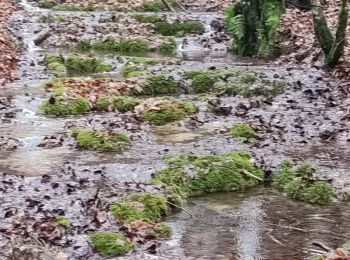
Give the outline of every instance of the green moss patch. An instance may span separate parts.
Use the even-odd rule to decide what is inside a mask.
[[[134,19],[139,22],[144,23],[154,23],[164,21],[164,19],[157,15],[150,15],[140,14],[136,14],[135,16],[134,14]]]
[[[230,135],[243,141],[244,142],[249,142],[255,139],[256,135],[255,131],[248,125],[243,123],[236,123],[238,124],[234,124],[230,129]]]
[[[138,99],[133,97],[125,96],[120,96],[114,95],[116,96],[106,95],[100,95],[97,100],[95,106],[97,110],[104,111],[110,111],[116,109],[120,112],[124,113],[125,112],[133,110],[133,109],[142,102]]]
[[[157,53],[158,52],[163,55],[172,56],[174,55],[176,50],[177,46],[175,38],[171,37],[170,37],[167,42],[162,43],[157,49]]]
[[[71,223],[70,219],[66,218],[68,217],[62,216],[57,216],[56,219],[57,222],[64,227],[68,229],[70,227]]]
[[[127,53],[146,53],[150,51],[149,43],[147,41],[140,39],[131,39],[119,40],[108,39],[104,40],[92,42],[91,42],[84,40],[80,41],[76,46],[78,49],[83,50],[89,50],[89,49],[109,51]]]
[[[279,190],[287,194],[287,196],[292,198],[298,200],[313,204],[326,204],[330,202],[335,196],[334,190],[330,184],[324,181],[316,180],[313,175],[316,171],[312,165],[305,163],[301,164],[297,167],[293,167],[291,163],[285,161],[280,167],[280,169],[273,181],[274,186]]]
[[[246,97],[260,95],[267,96],[271,95],[274,96],[283,92],[286,84],[283,80],[270,78],[265,74],[243,69],[220,69],[216,70],[187,71],[184,76],[191,81],[191,85],[193,93],[225,93],[228,95],[240,95]]]
[[[62,56],[50,55],[46,55],[45,62],[49,70],[53,73],[58,76],[63,77],[67,75],[83,75],[92,74],[111,71],[112,69],[111,65],[107,64],[102,61],[98,59],[92,58],[72,54],[64,58]]]
[[[179,101],[171,98],[167,99],[153,98],[152,99],[148,99],[143,102],[135,108],[136,113],[143,119],[147,121],[151,124],[160,126],[165,125],[172,122],[178,121],[183,119],[189,115],[194,113],[198,110],[195,105],[191,103]]]
[[[79,97],[73,100],[57,100],[54,98],[50,98],[50,100],[43,103],[39,108],[40,111],[47,115],[57,116],[59,117],[71,115],[80,115],[86,113],[91,110],[91,105],[89,101],[85,98],[83,97]]]
[[[233,152],[220,155],[213,155],[203,156],[185,155],[178,157],[171,157],[166,160],[168,166],[155,174],[149,183],[154,184],[163,184],[172,195],[175,203],[182,203],[187,197],[200,195],[208,193],[224,191],[236,191],[255,186],[263,182],[264,176],[263,171],[252,163],[250,154],[245,152]]]
[[[154,228],[155,233],[157,234],[158,238],[166,238],[170,237],[172,231],[172,227],[167,223],[163,222],[156,224]]]
[[[112,66],[103,62],[101,60],[93,58],[82,57],[77,55],[70,55],[66,58],[65,63],[65,65],[70,76],[71,75],[82,75],[98,73],[111,71],[112,70]]]
[[[146,2],[142,5],[142,9],[147,12],[155,12],[166,11],[168,10],[166,6],[160,1],[148,1],[150,2]]]
[[[130,140],[128,136],[124,133],[103,133],[95,131],[89,130],[85,130],[73,129],[73,135],[77,141],[77,146],[82,149],[94,150],[98,151],[111,152],[123,152],[126,148],[130,146]]]
[[[121,233],[115,232],[98,232],[91,235],[90,238],[91,243],[95,250],[99,253],[106,256],[112,256],[123,255],[134,249],[134,245]]]
[[[150,77],[141,85],[142,91],[140,94],[145,95],[153,95],[151,96],[160,95],[173,95],[179,93],[178,82],[171,77],[167,76],[159,75],[161,76],[154,76]]]
[[[38,7],[47,9],[51,9],[55,11],[94,11],[95,9],[92,3],[84,4],[78,4],[80,5],[64,3],[60,4],[55,1],[49,0],[43,0],[38,2]]]
[[[115,217],[128,223],[136,220],[159,221],[161,217],[165,215],[167,211],[167,200],[164,196],[147,193],[133,193],[114,203],[110,207],[111,212],[113,213]]]
[[[146,69],[150,66],[156,65],[162,62],[159,60],[154,59],[138,58],[130,58],[123,67],[121,72],[123,76],[127,78],[130,77],[135,77],[145,75]]]
[[[91,110],[110,111],[116,109],[121,112],[130,111],[141,102],[139,99],[127,96],[128,93],[135,93],[136,84],[127,84],[124,82],[112,79],[101,79],[67,78],[59,78],[45,84],[45,88],[49,91],[53,92],[49,100],[43,103],[40,108],[43,113],[49,115],[60,116],[77,115],[85,113]]]
[[[164,21],[160,21],[162,22],[158,22],[154,23],[154,30],[155,32],[164,36],[174,36],[181,37],[187,34],[200,34],[204,32],[204,27],[202,23],[198,21],[191,21],[175,22],[171,23]]]

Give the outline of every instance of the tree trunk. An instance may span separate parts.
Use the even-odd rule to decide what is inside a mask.
[[[313,21],[315,34],[318,41],[325,56],[325,65],[330,68],[334,67],[337,63],[343,52],[346,40],[346,30],[348,19],[348,9],[347,0],[342,0],[341,9],[339,14],[336,32],[334,37],[331,31],[327,24],[327,20],[326,19],[321,5],[320,0],[313,0]]]

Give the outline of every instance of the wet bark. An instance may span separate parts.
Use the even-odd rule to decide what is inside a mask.
[[[314,31],[317,39],[325,56],[325,65],[330,68],[333,68],[338,62],[343,53],[346,40],[346,30],[348,19],[348,7],[347,0],[342,0],[341,8],[338,19],[336,31],[335,35],[332,34],[331,30],[328,25],[321,5],[320,0],[313,0],[313,17]]]

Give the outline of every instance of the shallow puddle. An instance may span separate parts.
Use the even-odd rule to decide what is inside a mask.
[[[334,249],[350,237],[350,203],[335,203],[330,206],[324,207],[307,205],[303,203],[294,202],[267,188],[260,188],[242,193],[218,193],[193,199],[186,207],[186,211],[179,213],[168,219],[174,228],[173,239],[162,247],[162,256],[170,260],[169,254],[175,259],[235,259],[248,260],[267,259],[271,260],[292,259],[307,259],[317,248],[311,245],[315,241],[320,242]]]

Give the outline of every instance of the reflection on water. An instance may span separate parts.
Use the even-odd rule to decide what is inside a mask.
[[[267,259],[271,260],[292,259],[305,259],[312,254],[312,241],[321,242],[331,247],[337,247],[345,241],[350,239],[350,203],[336,203],[326,207],[318,207],[292,201],[275,192],[262,188],[244,193],[219,193],[193,199],[186,209],[194,216],[192,217],[184,211],[169,218],[168,221],[173,225],[174,231],[172,239],[160,249],[164,259],[237,259],[246,260]]]

